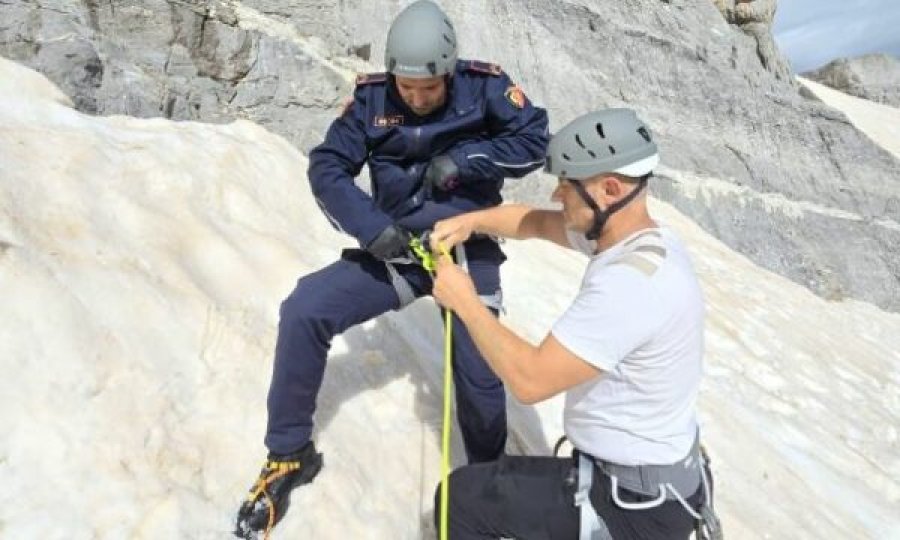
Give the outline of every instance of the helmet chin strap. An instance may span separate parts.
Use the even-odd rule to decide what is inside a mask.
[[[593,241],[599,237],[606,222],[611,215],[622,208],[634,199],[645,186],[647,182],[647,178],[645,177],[640,179],[636,188],[621,200],[609,206],[605,211],[601,210],[594,199],[590,196],[580,180],[574,179],[567,179],[573,186],[579,195],[592,210],[594,214],[594,220],[592,226],[584,235],[588,240]]]

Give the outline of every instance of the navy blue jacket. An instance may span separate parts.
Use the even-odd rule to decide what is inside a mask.
[[[459,213],[497,205],[502,202],[500,191],[505,177],[522,177],[542,165],[549,138],[546,110],[532,105],[498,66],[480,62],[459,60],[455,75],[449,79],[447,102],[444,107],[424,117],[417,116],[402,101],[391,78],[384,74],[363,75],[358,78],[353,100],[343,114],[331,124],[324,142],[311,151],[308,175],[316,201],[335,227],[353,236],[365,247],[388,226],[394,223],[414,231],[430,229],[436,221]],[[422,186],[422,177],[431,158],[445,153],[451,157],[459,169],[459,186],[450,192],[435,191],[427,201]],[[367,162],[373,187],[371,196],[357,186],[353,180]]]

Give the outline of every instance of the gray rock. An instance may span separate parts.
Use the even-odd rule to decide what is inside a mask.
[[[337,106],[349,90],[348,77],[323,65],[300,45],[289,40],[240,27],[233,3],[222,2],[149,0],[139,3],[62,0],[0,2],[0,20],[9,21],[0,26],[0,53],[43,72],[71,97],[81,111],[103,115],[122,114],[140,117],[161,117],[222,123],[238,117],[252,119],[289,138],[305,149],[316,143]]]
[[[777,5],[776,0],[713,0],[715,4],[729,23],[736,26],[756,41],[756,51],[762,65],[780,79],[787,79],[791,77],[792,72],[786,59],[780,52],[775,43],[771,28],[773,23]]]
[[[803,74],[803,76],[848,94],[896,107],[900,107],[900,59],[894,56],[886,54],[872,54],[850,59],[846,58],[835,60],[820,69]]]
[[[734,2],[730,0],[512,0],[504,2],[460,0],[443,4],[456,23],[463,56],[499,62],[534,101],[548,107],[554,129],[587,110],[621,105],[635,108],[653,126],[663,152],[664,174],[654,182],[654,190],[712,233],[759,264],[792,279],[829,298],[857,297],[897,311],[900,305],[900,162],[855,129],[843,115],[800,91],[770,35],[774,1]],[[267,0],[149,0],[139,3],[62,0],[0,0],[0,53],[42,71],[71,95],[82,110],[99,114],[125,114],[218,122],[240,117],[259,122],[305,151],[318,142],[352,90],[352,71],[380,71],[385,34],[398,3],[385,1]],[[510,181],[505,193],[511,200],[543,201],[553,180],[535,174],[524,181]]]

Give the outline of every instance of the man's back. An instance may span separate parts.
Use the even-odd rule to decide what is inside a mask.
[[[564,422],[569,439],[580,449],[602,459],[626,465],[674,463],[685,456],[694,441],[697,428],[695,405],[699,385],[703,347],[703,300],[697,278],[681,241],[669,229],[644,229],[592,258],[575,302],[554,327],[553,334],[567,348],[602,371],[601,376],[573,388],[567,392]]]

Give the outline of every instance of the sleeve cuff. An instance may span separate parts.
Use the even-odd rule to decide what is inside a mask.
[[[461,185],[469,182],[471,173],[468,166],[467,152],[465,146],[452,149],[446,153],[452,159],[458,170],[458,178]]]

